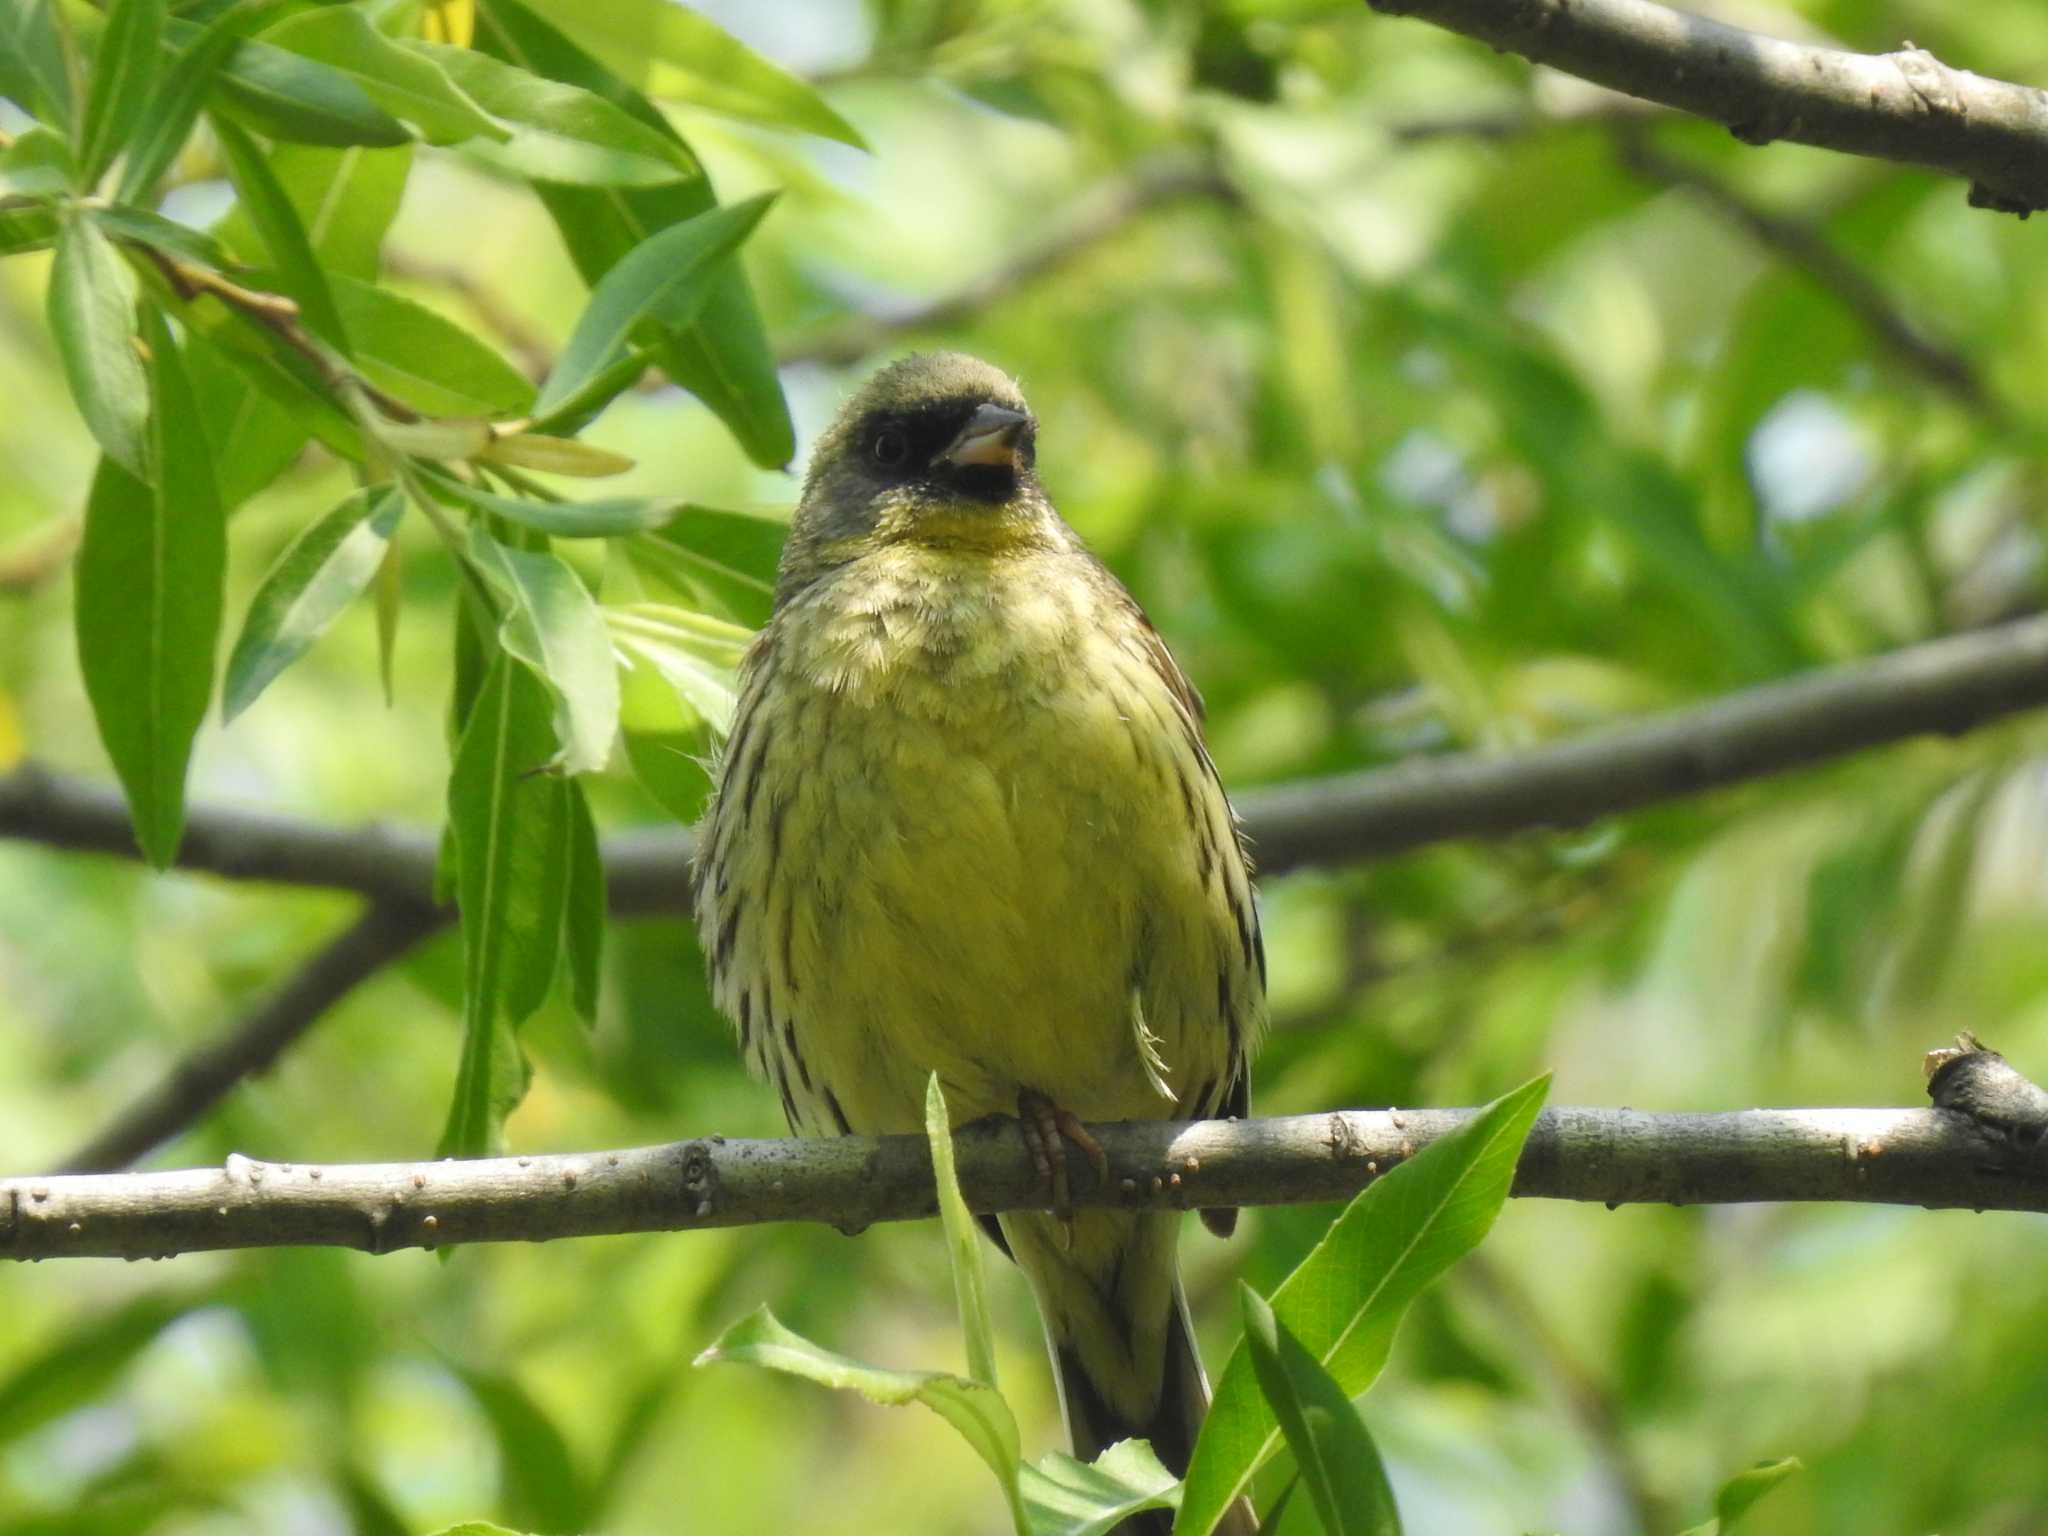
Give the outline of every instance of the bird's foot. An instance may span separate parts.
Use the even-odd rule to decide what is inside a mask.
[[[1020,1126],[1038,1172],[1049,1186],[1053,1212],[1063,1223],[1071,1221],[1073,1212],[1065,1142],[1070,1141],[1082,1150],[1094,1171],[1099,1183],[1106,1185],[1108,1178],[1107,1154],[1078,1117],[1035,1090],[1025,1089],[1017,1096]]]

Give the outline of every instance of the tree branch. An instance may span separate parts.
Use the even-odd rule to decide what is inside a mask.
[[[143,1257],[250,1247],[326,1244],[379,1253],[405,1248],[812,1220],[854,1230],[874,1222],[928,1217],[936,1210],[928,1148],[920,1136],[735,1141],[717,1137],[614,1152],[457,1161],[321,1166],[229,1159],[223,1167],[171,1172],[38,1177],[0,1180],[0,1258]],[[1837,1201],[2048,1212],[2048,1172],[2037,1153],[2016,1162],[2011,1141],[1962,1112],[1938,1109],[1780,1109],[1718,1114],[1653,1114],[1628,1110],[1552,1109],[1539,1118],[1516,1175],[1515,1194],[1611,1204]],[[1471,1117],[1471,1110],[1337,1112],[1244,1122],[1130,1123],[1090,1127],[1109,1157],[1109,1180],[1099,1185],[1084,1161],[1072,1171],[1077,1205],[1200,1209],[1339,1201]],[[1045,1189],[1014,1123],[969,1127],[958,1134],[959,1179],[976,1212],[1041,1208]]]
[[[447,923],[453,914],[446,909],[397,902],[374,904],[274,992],[263,998],[230,1033],[186,1055],[163,1080],[110,1122],[104,1130],[65,1159],[58,1171],[69,1174],[95,1173],[124,1167],[196,1122],[245,1076],[265,1070],[326,1011],[362,981],[396,961]]]
[[[1579,826],[1602,817],[1763,777],[1926,733],[1959,734],[2010,714],[2048,705],[2048,616],[2038,616],[1737,692],[1707,705],[1517,753],[1445,755],[1242,794],[1243,819],[1263,874],[1348,865],[1454,839]],[[177,865],[234,878],[353,889],[379,900],[431,906],[436,848],[432,833],[388,826],[330,827],[273,814],[198,804],[191,807]],[[124,805],[115,791],[25,766],[0,778],[0,836],[133,857],[136,851]],[[611,836],[604,847],[611,912],[624,917],[688,912],[688,832],[644,829]]]
[[[1968,179],[1971,205],[2024,215],[2048,207],[2048,92],[1947,67],[1922,48],[1866,55],[1772,38],[1643,0],[1367,0],[1378,11],[1418,18],[1598,84],[1719,122],[1745,142],[1759,144],[1779,139],[1929,168]]]

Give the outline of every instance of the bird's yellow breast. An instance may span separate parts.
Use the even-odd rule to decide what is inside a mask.
[[[787,602],[749,663],[720,798],[708,827],[700,913],[721,1004],[739,1021],[750,1060],[779,1084],[805,1129],[916,1130],[926,1074],[939,1070],[958,1120],[1015,1111],[1019,1089],[1035,1089],[1088,1120],[1211,1112],[1264,1007],[1246,933],[1250,899],[1229,816],[1192,723],[1149,657],[1143,618],[1086,558],[1064,548],[989,553],[906,543],[881,546]]]

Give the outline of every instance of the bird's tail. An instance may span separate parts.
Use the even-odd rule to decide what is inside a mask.
[[[1208,1384],[1196,1347],[1186,1296],[1176,1273],[1172,1284],[1160,1394],[1152,1412],[1136,1419],[1119,1410],[1091,1379],[1079,1348],[1072,1342],[1053,1342],[1051,1348],[1062,1409],[1076,1458],[1090,1462],[1119,1441],[1135,1438],[1148,1441],[1163,1464],[1177,1476],[1184,1476],[1210,1400]],[[1116,1536],[1170,1536],[1173,1512],[1161,1509],[1136,1516],[1120,1525]],[[1256,1536],[1258,1527],[1249,1505],[1240,1499],[1216,1527],[1221,1536]]]

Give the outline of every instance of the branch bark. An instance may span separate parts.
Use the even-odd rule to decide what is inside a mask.
[[[1745,142],[1759,144],[1779,139],[1932,169],[1968,179],[1972,205],[2021,215],[2048,207],[2048,92],[1951,68],[1917,47],[1871,56],[1772,38],[1644,0],[1367,0],[1379,12],[1418,18],[1607,87],[1719,122]]]
[[[1262,874],[1277,875],[1308,867],[1340,867],[1449,840],[1582,825],[1606,816],[1774,774],[1927,733],[1957,735],[2017,712],[2048,706],[2048,616],[2037,616],[1739,692],[1707,705],[1513,754],[1450,754],[1247,793],[1238,799]],[[351,889],[385,902],[431,906],[436,842],[428,831],[383,825],[334,827],[203,803],[191,807],[177,865],[233,878]],[[54,846],[136,857],[127,812],[116,791],[28,766],[0,778],[0,835]],[[670,828],[615,833],[603,845],[611,912],[622,917],[687,913],[690,834]]]
[[[20,1178],[0,1181],[0,1258],[140,1257],[251,1247],[324,1244],[382,1253],[404,1248],[735,1226],[801,1219],[846,1228],[933,1215],[935,1199],[928,1149],[921,1136],[738,1141],[715,1137],[614,1152],[456,1161],[322,1166],[229,1159],[223,1167],[170,1172]],[[2039,1149],[1958,1109],[1784,1109],[1701,1115],[1570,1108],[1545,1111],[1535,1126],[1515,1179],[1515,1195],[1620,1204],[1838,1201],[2048,1212],[2048,1170]],[[1242,1122],[1128,1123],[1090,1127],[1109,1158],[1109,1179],[1099,1184],[1083,1159],[1072,1170],[1076,1204],[1199,1209],[1340,1201],[1470,1117],[1472,1110],[1338,1112]],[[1045,1189],[1014,1123],[966,1127],[957,1138],[959,1176],[969,1205],[978,1213],[1042,1207]]]

